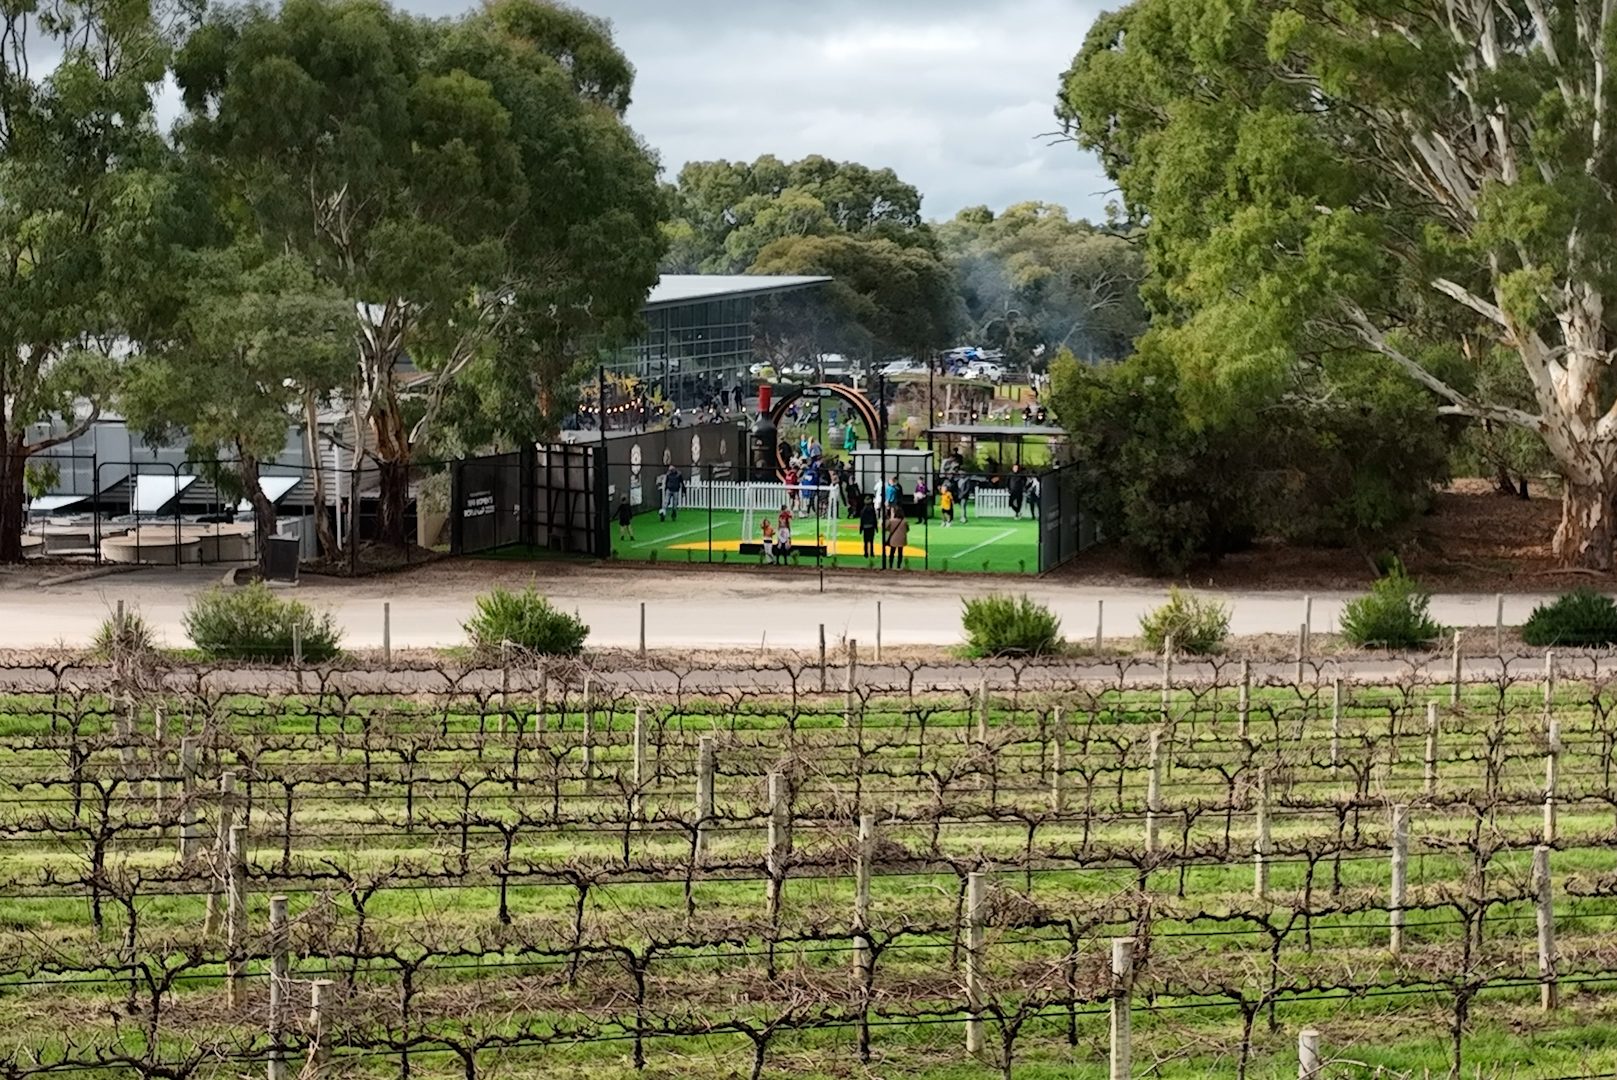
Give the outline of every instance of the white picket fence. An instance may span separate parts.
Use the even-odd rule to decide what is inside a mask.
[[[685,508],[743,512],[748,511],[776,511],[788,501],[786,484],[777,482],[758,482],[714,481],[710,483],[699,478],[687,483],[682,504]],[[834,499],[837,489],[833,486],[821,485],[812,488],[798,485],[799,499],[807,500],[813,492],[823,493]]]

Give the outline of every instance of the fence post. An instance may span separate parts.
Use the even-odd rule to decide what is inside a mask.
[[[1552,713],[1549,720],[1548,742],[1545,763],[1545,791],[1543,811],[1543,840],[1545,844],[1553,844],[1556,838],[1557,826],[1557,807],[1559,764],[1561,749],[1560,719]]]
[[[768,817],[766,862],[769,875],[766,888],[766,900],[770,925],[773,926],[782,901],[784,884],[783,876],[786,862],[791,850],[791,834],[788,808],[786,777],[779,771],[771,771],[767,777]]]
[[[1496,653],[1503,657],[1503,635],[1504,617],[1503,613],[1504,603],[1503,594],[1496,594],[1496,618],[1495,631]]]
[[[594,725],[595,713],[593,701],[591,676],[586,673],[583,684],[582,751],[583,785],[585,794],[589,794],[593,791],[594,767]]]
[[[1389,910],[1390,950],[1395,957],[1401,954],[1404,942],[1404,915],[1403,906],[1405,902],[1408,846],[1408,806],[1399,803],[1392,810],[1391,883]]]
[[[1437,701],[1428,701],[1426,711],[1427,725],[1425,747],[1423,777],[1425,794],[1430,797],[1435,795],[1437,778],[1437,756],[1439,732],[1439,714]]]
[[[384,667],[391,669],[392,663],[390,602],[384,600],[383,607],[382,646]]]
[[[197,843],[197,828],[195,804],[197,767],[196,740],[192,737],[182,737],[180,751],[181,775],[181,813],[179,853],[182,863],[188,863],[196,857]]]
[[[1051,806],[1053,813],[1059,815],[1064,813],[1066,802],[1065,758],[1064,739],[1058,731],[1053,743],[1052,754]]]
[[[646,605],[643,600],[639,606],[639,639],[638,654],[640,659],[645,659],[647,653],[646,636]]]
[[[1320,1080],[1322,1065],[1319,1046],[1320,1034],[1318,1030],[1311,1028],[1304,1028],[1298,1033],[1298,1080]]]
[[[646,751],[645,706],[637,706],[635,710],[632,744],[632,780],[634,788],[632,800],[631,818],[638,822],[643,812],[643,786],[645,782]]]
[[[1158,849],[1159,822],[1158,817],[1161,807],[1162,751],[1162,730],[1155,730],[1150,733],[1149,742],[1148,777],[1146,827],[1146,849],[1148,854],[1154,854]]]
[[[822,694],[827,692],[828,687],[827,676],[827,654],[825,624],[821,622],[818,626],[819,654],[819,687]]]
[[[226,923],[228,998],[230,1009],[240,1009],[245,1005],[246,974],[245,946],[247,930],[247,861],[246,856],[247,826],[233,823],[229,831],[229,857],[227,865],[227,900]]]
[[[871,874],[875,853],[875,815],[863,812],[860,817],[855,872],[855,904],[854,917],[855,941],[854,966],[862,987],[868,986],[873,956],[868,935],[869,923]]]
[[[1462,667],[1461,640],[1461,631],[1457,629],[1453,633],[1452,656],[1452,681],[1450,697],[1450,703],[1452,707],[1458,707],[1460,703],[1463,672]]]
[[[269,1031],[271,1043],[268,1060],[268,1080],[285,1080],[286,1074],[283,1040],[286,999],[289,975],[289,945],[287,897],[283,895],[271,896],[269,919],[270,932]]]
[[[1256,804],[1256,833],[1254,845],[1254,897],[1260,901],[1268,900],[1269,868],[1267,857],[1270,852],[1269,788],[1270,784],[1269,769],[1262,766],[1258,771],[1258,788]]]
[[[1109,1080],[1131,1080],[1131,1002],[1134,973],[1134,954],[1135,938],[1113,938],[1112,942],[1111,975]]]
[[[1238,735],[1243,740],[1247,740],[1249,735],[1251,677],[1251,660],[1242,660],[1241,665],[1241,678],[1238,701]]]
[[[1541,1008],[1545,1011],[1554,1011],[1558,1006],[1558,982],[1556,972],[1557,959],[1556,955],[1552,882],[1550,871],[1550,848],[1546,845],[1539,845],[1534,848],[1532,868],[1532,883],[1536,909],[1538,968],[1541,981]]]
[[[1103,647],[1103,630],[1104,608],[1104,600],[1097,600],[1097,619],[1095,633],[1095,652],[1100,653]]]
[[[988,741],[989,719],[989,698],[987,676],[980,678],[978,688],[976,706],[976,736],[979,744],[984,744]]]
[[[713,736],[699,737],[696,788],[697,815],[696,836],[696,855],[699,860],[705,855],[709,821],[714,811],[714,778],[715,768]]]
[[[1164,639],[1162,663],[1161,711],[1164,724],[1168,722],[1170,714],[1172,683],[1173,638],[1171,634],[1165,634]]]
[[[1544,707],[1548,711],[1553,710],[1553,703],[1556,673],[1555,664],[1555,655],[1553,650],[1545,650],[1544,699]]]
[[[308,1050],[308,1066],[306,1070],[317,1076],[319,1070],[324,1064],[328,1055],[326,1044],[324,1025],[324,1015],[327,1004],[327,996],[333,984],[332,980],[320,979],[311,983],[311,1001],[309,1017],[310,1040]]]
[[[969,1013],[966,1028],[966,1049],[969,1054],[979,1053],[983,1046],[983,1027],[981,1015],[981,1002],[985,911],[986,875],[980,871],[968,874],[967,886],[965,982]]]
[[[221,772],[215,830],[213,860],[210,876],[210,883],[206,906],[204,929],[204,938],[210,938],[218,934],[224,913],[221,901],[221,887],[225,873],[230,831],[234,824],[234,789],[235,773],[231,771]]]
[[[1341,765],[1341,744],[1343,701],[1343,682],[1339,672],[1333,679],[1330,745],[1330,764],[1334,769]]]

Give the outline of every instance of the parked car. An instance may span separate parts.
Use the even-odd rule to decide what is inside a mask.
[[[1004,370],[1000,365],[985,361],[979,361],[968,364],[962,369],[961,376],[964,378],[998,383],[1004,379]]]
[[[923,372],[927,369],[923,365],[912,359],[900,359],[888,363],[880,369],[880,374],[886,377]]]

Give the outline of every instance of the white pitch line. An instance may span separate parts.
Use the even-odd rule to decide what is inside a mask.
[[[957,559],[962,558],[1011,536],[1015,535],[1016,530],[1005,530],[1005,531],[961,552],[956,553],[951,557]]]
[[[637,549],[664,545],[671,541],[695,535],[708,533],[708,526],[704,525],[694,529],[653,540],[634,543],[630,546]],[[720,524],[715,522],[714,529],[715,536],[724,527]]]

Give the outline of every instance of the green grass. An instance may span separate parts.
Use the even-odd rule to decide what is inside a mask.
[[[1019,520],[1000,518],[975,519],[945,528],[935,517],[927,523],[911,522],[905,569],[970,573],[1035,574],[1038,567],[1038,526],[1025,515]],[[705,509],[682,509],[676,520],[660,520],[656,511],[639,515],[633,521],[634,540],[620,540],[613,525],[613,550],[616,558],[632,561],[735,564],[739,566],[758,566],[759,556],[741,555],[737,549],[742,538],[743,514],[716,510],[710,515]],[[880,568],[880,557],[864,559],[857,522],[843,519],[834,524],[838,556],[825,564],[839,568]],[[794,545],[830,543],[833,523],[800,514],[793,521]],[[797,565],[816,565],[813,557],[799,558]],[[763,515],[754,514],[754,540]]]

